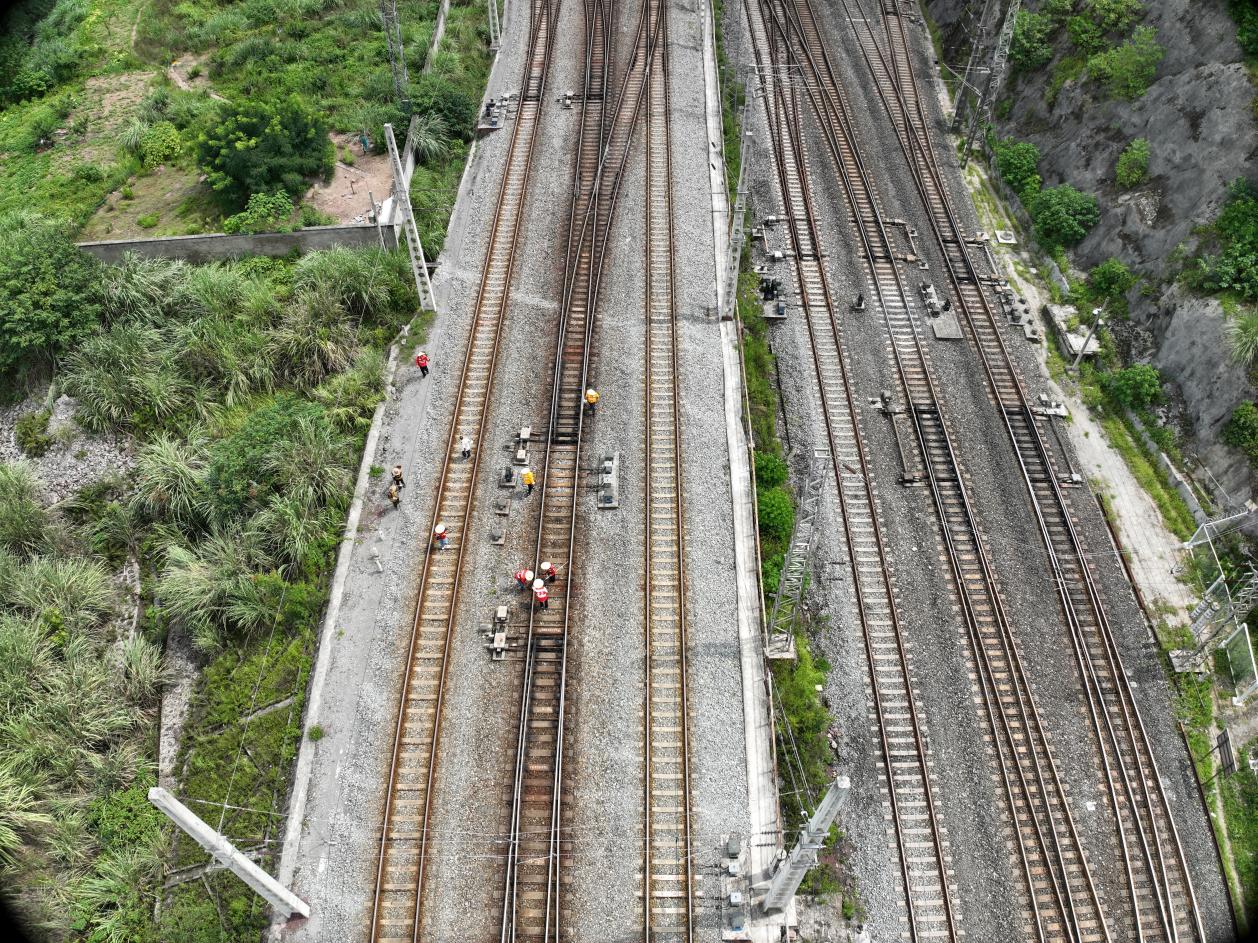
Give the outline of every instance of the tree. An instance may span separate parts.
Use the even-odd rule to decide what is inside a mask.
[[[1091,269],[1087,280],[1093,294],[1098,298],[1115,301],[1122,298],[1135,283],[1136,277],[1120,259],[1111,258]]]
[[[51,361],[73,347],[96,327],[101,313],[98,287],[100,264],[73,245],[68,225],[35,214],[15,213],[0,217],[0,373],[37,360]]]
[[[212,187],[236,205],[242,205],[253,193],[267,193],[282,189],[291,193],[304,193],[307,177],[331,173],[335,157],[326,122],[295,95],[279,101],[249,100],[239,105],[223,104],[216,117],[197,138],[198,161]]]
[[[1081,192],[1066,183],[1040,191],[1030,207],[1030,214],[1034,222],[1037,237],[1048,248],[1076,245],[1099,220],[1099,208],[1095,198]]]
[[[1025,202],[1030,201],[1040,189],[1041,179],[1037,169],[1040,153],[1034,143],[1006,138],[994,142],[993,149],[997,168],[1001,176]]]
[[[1117,160],[1115,173],[1118,184],[1125,188],[1131,188],[1141,183],[1147,178],[1150,155],[1149,141],[1144,138],[1136,138],[1126,147]]]
[[[251,234],[291,230],[288,224],[294,209],[292,201],[284,190],[278,190],[273,193],[254,192],[249,197],[246,209],[224,220],[222,229],[227,233],[240,233]]]
[[[1101,31],[1107,33],[1126,31],[1143,14],[1144,8],[1141,0],[1092,0],[1087,9],[1087,13],[1092,17]]]
[[[1018,70],[1029,70],[1045,65],[1052,57],[1052,48],[1048,41],[1054,29],[1054,21],[1049,15],[1020,10],[1017,15],[1010,46],[1009,59]]]
[[[1160,400],[1162,395],[1160,375],[1157,369],[1148,364],[1137,364],[1103,376],[1102,381],[1103,388],[1112,398],[1125,407],[1135,409],[1142,408]]]
[[[1089,16],[1071,16],[1067,22],[1067,30],[1072,43],[1082,52],[1087,55],[1093,55],[1101,51],[1105,44],[1104,33],[1094,19]]]
[[[1165,55],[1165,50],[1157,41],[1155,30],[1147,25],[1136,28],[1131,39],[1119,46],[1092,56],[1088,61],[1088,70],[1092,77],[1104,85],[1111,96],[1123,100],[1135,100],[1144,94],[1155,78],[1157,66]]]

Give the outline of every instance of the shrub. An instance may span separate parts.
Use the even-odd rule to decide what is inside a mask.
[[[1102,387],[1107,394],[1121,405],[1131,409],[1142,408],[1160,400],[1162,395],[1161,382],[1158,370],[1150,365],[1137,364],[1112,373],[1104,374],[1101,379]]]
[[[1091,16],[1071,16],[1067,22],[1067,30],[1072,43],[1083,53],[1090,56],[1100,52],[1104,48],[1105,42],[1104,32]]]
[[[1018,70],[1029,70],[1045,65],[1052,57],[1052,48],[1049,42],[1054,26],[1052,18],[1046,14],[1030,12],[1024,9],[1019,11],[1016,18],[1009,53],[1010,60]]]
[[[1258,193],[1246,182],[1239,182],[1233,186],[1230,197],[1212,228],[1220,244],[1220,252],[1204,256],[1199,263],[1199,275],[1202,287],[1208,290],[1237,292],[1245,301],[1258,301]]]
[[[289,230],[288,222],[293,213],[292,201],[284,190],[278,190],[273,193],[254,193],[250,195],[245,209],[241,212],[225,219],[223,223],[223,231],[230,234],[240,233],[251,234]]]
[[[1088,70],[1093,77],[1104,85],[1111,96],[1123,100],[1135,100],[1145,93],[1154,80],[1157,67],[1166,52],[1157,41],[1156,32],[1152,27],[1142,26],[1136,29],[1131,39],[1119,46],[1093,56],[1088,61]]]
[[[0,464],[0,548],[22,555],[36,554],[44,548],[50,523],[49,516],[40,499],[42,485],[32,466],[23,460],[15,463]],[[0,586],[0,600],[7,591]],[[4,562],[0,558],[0,569]]]
[[[140,215],[136,221],[140,227],[148,229],[156,227],[160,219],[160,214],[156,212]]]
[[[1088,276],[1088,284],[1093,295],[1098,298],[1114,301],[1121,299],[1136,281],[1136,277],[1120,259],[1111,258],[1093,268]]]
[[[280,189],[297,194],[305,189],[305,177],[330,173],[334,163],[334,148],[328,136],[326,122],[297,96],[275,102],[249,100],[239,105],[223,104],[216,118],[197,138],[198,160],[212,188],[234,203],[242,206],[251,194],[273,192]]]
[[[50,416],[46,409],[21,415],[15,423],[15,438],[19,449],[25,454],[32,457],[39,457],[45,454],[52,445],[52,439],[46,432]]]
[[[1227,337],[1232,358],[1237,362],[1247,366],[1251,365],[1258,356],[1258,311],[1246,311],[1233,318],[1227,325]]]
[[[434,73],[427,73],[422,75],[414,90],[413,101],[416,112],[435,116],[443,121],[444,127],[464,141],[471,139],[475,129],[479,106],[477,98],[459,87],[448,78]]]
[[[1003,178],[1025,202],[1029,202],[1040,189],[1041,179],[1036,169],[1041,155],[1034,143],[1007,138],[993,142],[993,151],[997,168]]]
[[[299,208],[299,224],[304,227],[333,225],[337,222],[336,218],[319,210],[313,206],[303,203]]]
[[[182,151],[183,143],[180,133],[170,121],[159,121],[144,132],[139,144],[139,152],[145,167],[153,167],[173,161]]]
[[[1125,188],[1135,187],[1147,179],[1150,154],[1149,141],[1144,138],[1136,138],[1124,149],[1117,160],[1115,173],[1118,184]]]
[[[770,540],[784,542],[789,539],[794,523],[794,509],[792,500],[788,492],[781,486],[758,490],[757,520],[762,536]]]
[[[1237,32],[1236,36],[1238,44],[1246,55],[1251,57],[1258,56],[1258,5],[1252,0],[1229,0],[1228,7],[1229,12],[1237,25]]]
[[[88,162],[83,162],[75,166],[72,172],[73,177],[77,180],[86,183],[95,183],[104,180],[104,174],[100,167],[95,164]]]
[[[1143,3],[1139,0],[1092,0],[1086,11],[1096,22],[1102,32],[1122,32],[1131,26],[1144,12]]]
[[[1258,408],[1253,401],[1244,401],[1237,406],[1222,432],[1222,440],[1227,444],[1244,451],[1252,462],[1258,463]]]
[[[92,332],[100,316],[98,285],[100,264],[77,248],[71,240],[70,230],[63,224],[33,214],[15,213],[0,216],[0,333],[0,373],[41,358],[51,361]]]
[[[785,484],[788,476],[788,469],[786,463],[780,458],[772,453],[757,451],[755,455],[755,477],[758,488],[773,488]]]
[[[1034,223],[1037,238],[1049,249],[1076,245],[1099,220],[1099,208],[1095,198],[1081,192],[1067,184],[1043,190],[1037,194],[1029,210]]]
[[[1045,0],[1041,6],[1040,12],[1052,18],[1054,22],[1060,23],[1064,21],[1074,12],[1075,0]]]

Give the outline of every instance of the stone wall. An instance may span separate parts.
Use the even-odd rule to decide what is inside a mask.
[[[380,234],[374,224],[309,227],[289,233],[269,233],[253,235],[212,234],[128,240],[115,240],[79,243],[81,249],[106,263],[116,263],[128,252],[151,258],[175,258],[197,263],[232,259],[255,255],[270,256],[286,256],[295,251],[299,254],[336,247],[358,248],[380,245]],[[395,248],[398,240],[394,229],[386,226],[382,229],[386,247]]]

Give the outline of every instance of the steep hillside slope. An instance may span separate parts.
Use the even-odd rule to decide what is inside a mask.
[[[1234,497],[1249,493],[1253,475],[1246,457],[1219,442],[1221,431],[1238,403],[1256,396],[1244,369],[1229,359],[1224,308],[1217,299],[1196,296],[1172,282],[1197,248],[1201,229],[1215,220],[1234,180],[1251,175],[1255,149],[1254,88],[1236,39],[1237,30],[1224,0],[1161,0],[1144,4],[1135,23],[1153,27],[1165,53],[1146,92],[1130,101],[1113,97],[1089,72],[1083,55],[1061,19],[1045,41],[1052,49],[1046,64],[1012,69],[996,105],[996,135],[1034,142],[1041,154],[1039,170],[1046,186],[1067,182],[1099,199],[1101,220],[1072,252],[1072,261],[1083,270],[1116,256],[1144,278],[1129,294],[1131,321],[1115,325],[1115,336],[1128,359],[1153,361],[1182,401],[1188,445]],[[927,0],[926,9],[940,32],[946,62],[960,67],[968,49],[966,0]],[[1115,165],[1121,152],[1138,137],[1149,141],[1148,177],[1137,186],[1124,190],[1115,180]],[[1057,10],[1096,21],[1092,3],[1040,0],[1022,6],[1046,16]],[[1105,38],[1110,49],[1130,34],[1130,26]]]

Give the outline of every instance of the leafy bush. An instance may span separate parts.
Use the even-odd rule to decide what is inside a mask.
[[[1212,227],[1213,234],[1219,243],[1219,252],[1205,255],[1199,262],[1197,276],[1202,287],[1207,290],[1236,292],[1242,299],[1251,302],[1258,301],[1258,192],[1246,182],[1240,181],[1233,185],[1230,196]]]
[[[1086,11],[1096,22],[1102,32],[1122,32],[1134,24],[1144,12],[1143,3],[1139,0],[1091,0]]]
[[[14,433],[18,448],[25,454],[32,457],[39,457],[45,454],[51,446],[53,440],[46,432],[50,416],[46,409],[21,415],[16,422]]]
[[[1104,48],[1105,42],[1104,32],[1092,16],[1071,16],[1067,22],[1067,31],[1074,46],[1087,55],[1093,55],[1099,52]]]
[[[1088,70],[1093,77],[1104,85],[1111,96],[1123,100],[1135,100],[1145,93],[1154,80],[1157,67],[1165,54],[1165,50],[1157,41],[1155,30],[1147,25],[1136,28],[1131,39],[1119,46],[1093,56],[1088,61]]]
[[[1141,183],[1147,178],[1150,155],[1150,149],[1148,140],[1144,138],[1136,138],[1124,149],[1117,160],[1115,173],[1116,179],[1120,186],[1127,188],[1135,187]]]
[[[104,172],[95,164],[88,162],[83,162],[75,166],[72,172],[73,177],[77,180],[87,183],[95,183],[104,180]]]
[[[1040,12],[1052,18],[1054,22],[1062,23],[1074,12],[1075,0],[1044,0],[1040,8]]]
[[[1029,208],[1037,237],[1048,248],[1076,245],[1099,220],[1099,208],[1095,198],[1081,192],[1066,183],[1040,191]]]
[[[137,217],[136,222],[141,228],[150,229],[156,227],[160,220],[160,213],[153,212]]]
[[[786,484],[788,474],[787,464],[779,457],[771,453],[758,451],[755,455],[755,477],[758,488],[772,488]]]
[[[334,150],[325,121],[298,97],[292,96],[280,101],[249,100],[237,105],[223,104],[216,118],[197,138],[198,160],[211,186],[233,202],[242,206],[251,194],[283,190],[297,194],[305,189],[305,177],[330,174],[334,164]]]
[[[1258,464],[1258,408],[1253,401],[1245,401],[1237,406],[1222,432],[1222,439],[1225,443],[1244,451],[1252,462]]]
[[[790,538],[794,523],[794,506],[789,493],[781,486],[758,490],[757,520],[762,536],[770,540],[785,542]]]
[[[1228,9],[1237,26],[1237,32],[1236,36],[1238,44],[1246,55],[1251,57],[1258,56],[1258,5],[1252,0],[1229,0]]]
[[[1160,375],[1156,368],[1145,364],[1137,364],[1114,372],[1102,375],[1101,382],[1104,391],[1118,403],[1130,409],[1142,408],[1160,400],[1162,395]]]
[[[292,201],[284,190],[278,190],[271,194],[256,192],[250,195],[246,207],[242,212],[226,218],[223,223],[223,231],[230,234],[240,233],[251,234],[292,230],[288,224],[294,209]]]
[[[416,110],[422,114],[433,115],[440,118],[445,128],[463,140],[470,140],[475,130],[479,107],[479,102],[475,95],[460,87],[448,78],[434,73],[424,73],[414,89],[413,103]]]
[[[1042,13],[1035,13],[1024,9],[1019,11],[1016,17],[1010,48],[1009,57],[1016,69],[1029,70],[1045,65],[1052,57],[1052,48],[1049,41],[1054,28],[1054,23],[1051,17]]]
[[[0,217],[0,323],[0,373],[39,360],[52,360],[90,334],[101,315],[98,287],[100,264],[74,246],[68,226],[33,214],[17,213]]]
[[[152,167],[171,162],[182,153],[183,143],[179,130],[169,121],[159,121],[147,129],[140,138],[139,149],[145,167]]]
[[[1119,301],[1135,283],[1136,277],[1119,258],[1111,258],[1093,268],[1088,275],[1088,285],[1094,297],[1105,300]]]
[[[993,151],[997,168],[1003,178],[1025,202],[1030,202],[1039,191],[1041,184],[1041,178],[1036,169],[1041,155],[1034,143],[1007,138],[993,141]]]

